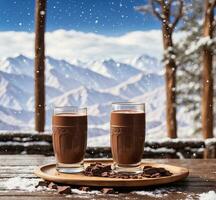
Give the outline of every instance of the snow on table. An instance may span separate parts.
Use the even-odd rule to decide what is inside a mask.
[[[0,155],[0,199],[7,199],[10,197],[18,200],[29,199],[35,200],[40,199],[44,200],[53,198],[57,199],[93,199],[97,200],[101,199],[126,200],[124,199],[140,200],[144,199],[148,200],[155,199],[184,199],[191,200],[195,199],[206,200],[215,200],[216,182],[215,159],[196,160],[188,159],[184,160],[174,159],[168,159],[146,160],[146,162],[155,162],[185,167],[189,167],[190,173],[188,178],[179,182],[164,186],[158,186],[147,188],[140,188],[129,190],[119,191],[118,194],[106,195],[101,193],[100,189],[94,188],[94,190],[90,192],[83,192],[74,187],[71,195],[63,196],[65,195],[58,195],[56,191],[42,187],[36,188],[35,187],[40,179],[33,174],[34,169],[38,166],[41,165],[54,162],[54,157],[50,157],[39,155]]]

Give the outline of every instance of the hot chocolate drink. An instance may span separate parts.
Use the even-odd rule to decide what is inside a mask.
[[[67,164],[71,164],[78,163],[82,161],[83,161],[85,153],[87,140],[87,115],[83,114],[71,113],[61,113],[53,115],[52,119],[53,133],[53,145],[56,158],[58,163]]]
[[[112,153],[114,161],[120,166],[130,165],[134,166],[139,165],[140,160],[141,160],[144,148],[145,134],[145,113],[141,111],[125,110],[116,110],[111,112],[111,141]]]

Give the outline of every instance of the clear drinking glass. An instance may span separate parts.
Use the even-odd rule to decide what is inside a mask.
[[[57,162],[56,167],[59,172],[68,173],[77,173],[83,171],[83,165],[84,157],[86,149],[87,141],[87,108],[84,108],[72,106],[66,107],[55,107],[54,112],[52,118],[52,131],[53,145],[55,156]]]
[[[145,133],[145,103],[139,103],[121,102],[119,103],[113,103],[112,108],[110,125],[111,135],[111,147],[114,163],[113,167],[115,172],[132,173],[141,173],[142,171],[140,165],[144,149]]]

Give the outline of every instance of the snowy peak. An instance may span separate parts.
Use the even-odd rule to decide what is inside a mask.
[[[80,88],[72,90],[62,95],[51,100],[50,103],[56,106],[76,105],[77,106],[90,106],[99,104],[103,104],[115,101],[121,101],[125,100],[125,99],[118,97],[120,96],[113,95],[109,93],[105,92],[101,92],[93,89],[92,88],[80,87]]]
[[[163,84],[162,78],[156,74],[147,74],[143,73],[138,69],[128,64],[121,63],[111,59],[93,62],[91,67],[81,67],[70,63],[64,60],[57,59],[47,56],[46,59],[46,98],[48,102],[54,102],[53,99],[55,99],[59,105],[63,102],[64,105],[78,105],[86,105],[105,104],[114,101],[118,101],[127,100],[150,90],[156,87],[160,84]],[[15,57],[10,57],[0,62],[1,69],[0,67],[1,99],[2,105],[15,109],[23,109],[32,110],[34,104],[33,97],[34,85],[33,68],[34,70],[33,60],[22,55]],[[149,57],[144,57],[149,59]]]
[[[164,85],[164,80],[163,76],[157,74],[151,73],[149,74],[141,73],[137,75],[132,77],[126,81],[111,89],[112,93],[116,95],[119,95],[124,98],[128,98],[129,99],[143,94],[161,86]]]
[[[136,67],[138,69],[144,71],[142,72],[151,73],[156,73],[161,74],[162,72],[162,65],[160,61],[154,57],[153,57],[145,54],[140,56],[139,56],[135,58],[130,62],[132,66]]]
[[[114,77],[116,80],[121,81],[126,80],[130,77],[139,74],[141,71],[135,68],[128,64],[123,63],[114,61],[113,59],[108,59],[110,60],[104,60],[102,63],[103,66],[106,67],[107,70],[111,77]]]
[[[139,72],[140,74],[140,70],[133,67],[131,65],[119,62],[116,62],[116,61],[112,59],[108,59],[108,60],[101,61],[97,61],[91,64],[91,69],[101,74],[101,75],[109,77],[114,79],[119,82],[122,81],[126,80],[130,77],[138,74]]]
[[[84,68],[79,66],[73,65],[69,63],[64,60],[60,60],[54,59],[50,57],[47,57],[47,73],[48,75],[47,84],[54,87],[56,83],[58,87],[64,90],[68,90],[76,88],[82,86],[90,87],[98,89],[110,87],[115,85],[117,83],[111,78],[109,78],[102,75],[87,68]]]
[[[30,96],[29,94],[17,87],[10,82],[1,78],[0,87],[0,105],[3,105],[8,108],[13,108],[17,110],[21,110],[26,109],[26,103],[28,99]]]
[[[11,74],[15,74],[24,75],[33,76],[33,60],[21,54],[15,57],[10,57],[5,59],[1,61],[0,62],[0,67],[1,71],[3,71]]]

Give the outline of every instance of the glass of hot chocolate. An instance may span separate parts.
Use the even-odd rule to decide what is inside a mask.
[[[54,112],[52,118],[52,133],[53,145],[56,161],[57,159],[56,167],[57,171],[64,173],[77,173],[83,171],[83,164],[85,152],[87,144],[87,108],[83,108],[70,106],[71,107],[58,107],[54,108]]]
[[[139,103],[121,102],[123,103],[113,103],[112,108],[110,125],[111,135],[111,147],[113,159],[114,160],[113,169],[116,172],[121,173],[141,173],[142,171],[140,164],[142,156],[144,150],[145,132],[145,104]]]

